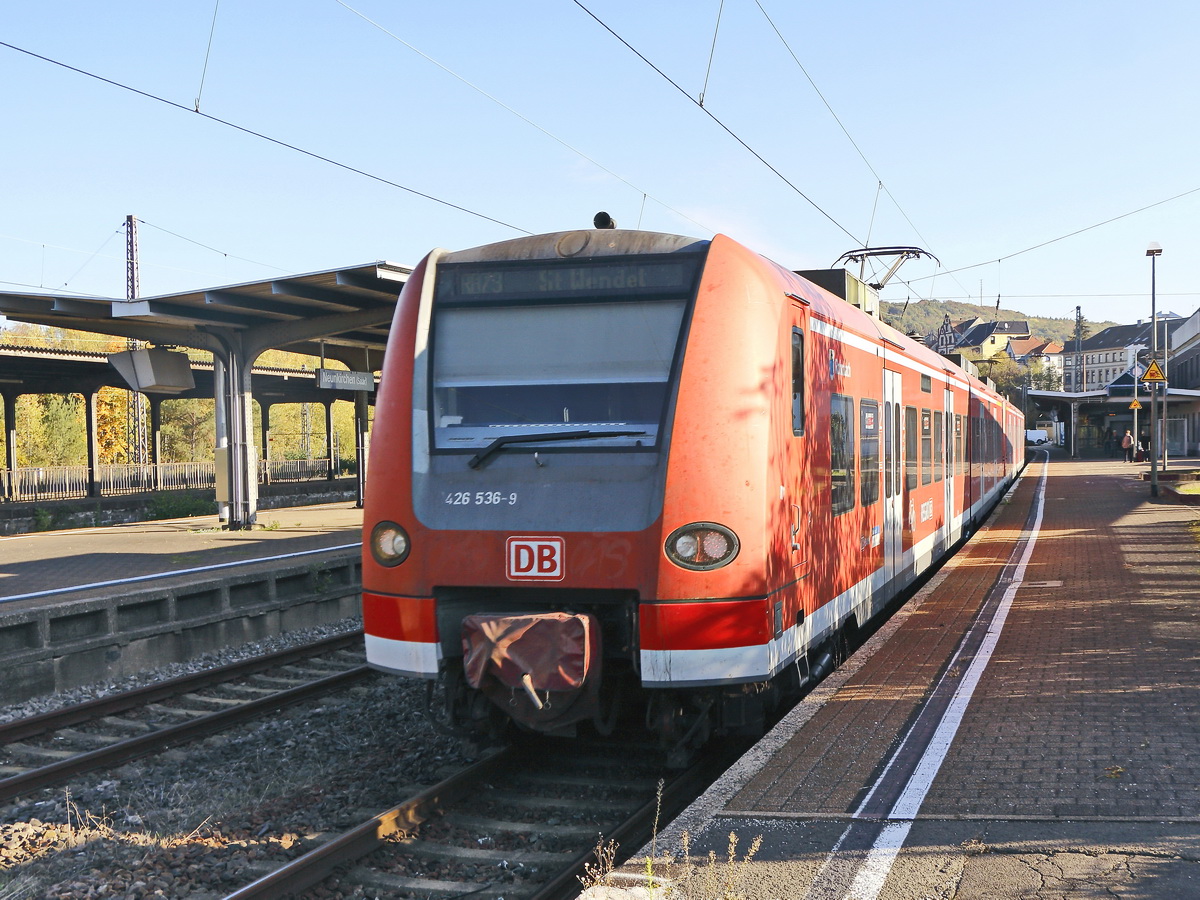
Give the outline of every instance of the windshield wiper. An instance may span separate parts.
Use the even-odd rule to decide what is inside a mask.
[[[536,443],[552,441],[597,439],[602,438],[645,435],[646,431],[600,431],[581,430],[565,432],[560,431],[537,434],[506,435],[496,439],[470,459],[467,464],[469,468],[475,469],[480,467],[486,460],[509,444],[520,443]]]

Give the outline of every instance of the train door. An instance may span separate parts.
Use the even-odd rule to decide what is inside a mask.
[[[953,531],[954,507],[954,444],[953,440],[954,398],[952,390],[948,387],[944,390],[943,413],[942,421],[938,423],[940,433],[939,438],[943,444],[937,465],[944,469],[943,488],[943,524],[945,544],[950,542]]]
[[[792,448],[797,460],[790,468],[785,499],[789,507],[791,563],[796,580],[808,575],[811,546],[812,511],[811,498],[807,496],[808,479],[805,475],[813,464],[806,454],[807,446],[803,440],[806,429],[807,408],[805,334],[803,327],[803,307],[793,307],[794,324],[791,330],[792,428]]]
[[[894,583],[901,571],[903,552],[902,542],[904,507],[902,484],[902,451],[901,434],[902,410],[901,373],[885,369],[883,391],[884,413],[884,488],[883,535],[884,563],[888,583]]]

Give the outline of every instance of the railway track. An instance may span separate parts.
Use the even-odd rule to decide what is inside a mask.
[[[293,704],[351,686],[372,676],[372,671],[362,663],[361,631],[324,640],[102,698],[0,726],[0,803],[87,772],[110,767],[177,745],[202,738]]]
[[[228,896],[225,900],[256,900],[300,895],[333,876],[343,888],[351,885],[365,889],[368,896],[444,898],[469,896],[474,900],[557,900],[577,895],[584,866],[595,861],[597,840],[614,841],[628,854],[650,839],[657,818],[664,821],[686,806],[746,748],[740,745],[713,752],[687,770],[669,773],[659,785],[666,768],[651,762],[658,754],[626,743],[586,746],[570,741],[561,746],[542,743],[531,749],[507,747],[342,834],[315,836],[308,851]]]

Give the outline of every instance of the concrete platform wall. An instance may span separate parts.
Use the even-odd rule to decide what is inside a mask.
[[[8,704],[91,683],[131,675],[148,668],[189,660],[205,653],[237,646],[286,631],[328,623],[360,614],[361,564],[357,554],[330,561],[279,567],[267,572],[237,574],[175,588],[150,588],[130,593],[9,612],[0,617],[0,697]]]

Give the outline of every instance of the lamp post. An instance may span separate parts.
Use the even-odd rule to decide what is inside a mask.
[[[1157,403],[1158,383],[1151,381],[1150,386],[1151,392],[1150,415],[1151,497],[1158,497],[1159,493],[1157,460],[1160,442],[1157,432],[1158,423],[1157,416]],[[1158,352],[1158,338],[1156,304],[1156,258],[1162,254],[1162,247],[1156,242],[1151,242],[1147,248],[1146,255],[1151,258],[1152,269],[1151,298],[1152,315],[1151,319],[1152,335],[1152,360],[1156,361]]]

